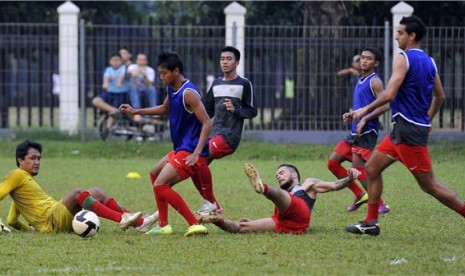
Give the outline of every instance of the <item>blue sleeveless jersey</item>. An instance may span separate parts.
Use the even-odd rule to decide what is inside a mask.
[[[435,65],[434,60],[420,49],[410,49],[399,53],[405,56],[408,70],[404,80],[399,89],[397,96],[391,101],[392,119],[394,124],[396,116],[400,116],[407,121],[416,125],[428,127],[430,126],[430,119],[428,115],[428,110],[430,106],[432,98],[432,93],[437,72],[436,63]]]
[[[359,78],[356,85],[354,90],[353,103],[353,110],[361,108],[367,105],[376,100],[376,95],[372,88],[371,83],[372,78],[380,78],[376,73],[373,73],[368,76],[364,78]],[[378,118],[374,118],[374,119],[367,121],[365,125],[362,130],[361,135],[371,132],[378,134],[379,126],[379,122]],[[353,121],[352,124],[352,131],[351,129],[352,134],[356,134],[358,122]]]
[[[198,95],[200,100],[200,94],[196,86],[188,80],[181,86],[180,90],[174,91],[172,87],[168,86],[168,92],[170,112],[170,131],[173,144],[173,148],[175,152],[182,150],[184,151],[193,152],[197,146],[200,136],[202,125],[193,112],[189,110],[184,101],[184,94],[187,89],[195,91]],[[201,156],[208,157],[208,145],[206,145],[202,151]]]

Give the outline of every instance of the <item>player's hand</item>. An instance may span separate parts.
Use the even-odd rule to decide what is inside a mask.
[[[342,117],[343,122],[350,122],[352,119],[352,114],[351,112],[347,112],[343,114]]]
[[[232,113],[235,111],[235,108],[231,100],[232,99],[226,98],[223,103],[224,107],[225,105],[226,110]]]
[[[195,153],[190,154],[192,155],[187,156],[184,160],[185,160],[185,164],[189,166],[191,166],[195,165],[199,158],[199,154]]]
[[[12,232],[1,220],[0,218],[0,230],[1,230],[0,232],[3,233],[10,233]]]
[[[358,170],[354,168],[350,168],[348,171],[348,173],[349,179],[353,180],[358,179],[358,178],[361,174],[362,173]]]
[[[352,111],[352,120],[357,121],[359,121],[363,116],[366,112],[365,108],[359,108],[359,109]]]
[[[132,105],[126,104],[122,104],[119,108],[120,111],[124,113],[132,115],[136,114],[137,110],[132,107],[130,106]]]
[[[357,135],[360,135],[362,132],[362,130],[366,123],[366,122],[363,118],[358,122],[356,130]]]

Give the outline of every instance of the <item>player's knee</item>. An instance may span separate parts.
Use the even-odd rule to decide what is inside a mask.
[[[102,202],[106,200],[108,196],[106,195],[102,189],[97,187],[94,187],[87,190],[91,196],[97,200],[97,201]]]

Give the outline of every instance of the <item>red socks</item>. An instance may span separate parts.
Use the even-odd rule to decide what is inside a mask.
[[[112,220],[116,222],[120,222],[122,217],[122,213],[113,210],[104,205],[91,196],[89,192],[85,191],[87,192],[83,192],[79,195],[77,200],[79,205],[83,208],[87,210],[93,211],[95,213],[100,217],[101,217]]]
[[[370,204],[369,202],[368,207],[368,211],[366,219],[365,217],[365,222],[369,223],[369,222],[374,220],[378,220],[378,209],[379,203]]]
[[[163,227],[168,224],[168,205],[170,205],[185,218],[189,225],[199,224],[198,223],[194,216],[192,212],[182,197],[167,184],[164,184],[153,187],[153,189],[158,208],[159,214],[159,226]]]
[[[121,213],[128,212],[129,212],[129,210],[125,208],[120,206],[114,199],[115,198],[109,198],[104,204],[104,205],[113,210]]]
[[[348,176],[347,170],[338,162],[334,160],[330,159],[328,162],[327,166],[330,171],[336,176],[336,178],[340,179],[344,178]],[[348,187],[353,193],[356,197],[360,197],[363,193],[364,191],[354,182],[352,182]]]

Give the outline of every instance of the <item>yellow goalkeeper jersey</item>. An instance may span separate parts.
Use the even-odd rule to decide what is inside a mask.
[[[21,169],[16,169],[11,171],[0,184],[0,201],[4,199],[9,194],[13,200],[9,214],[8,223],[15,225],[20,225],[18,219],[19,215],[23,216],[23,218],[39,232],[50,232],[49,212],[58,202],[44,192],[44,191],[28,172]]]

